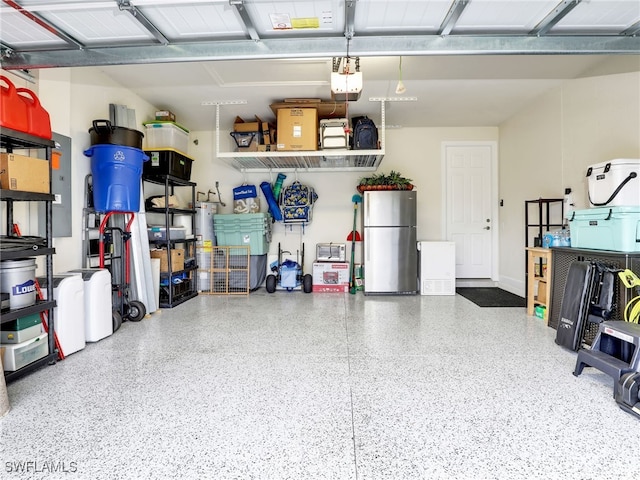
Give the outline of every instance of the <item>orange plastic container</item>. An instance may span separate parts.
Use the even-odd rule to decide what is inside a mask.
[[[0,75],[0,80],[3,84],[0,87],[0,126],[24,132],[28,132],[29,125],[28,120],[27,104],[20,98],[14,85],[7,77]]]
[[[17,88],[16,91],[20,99],[27,107],[28,132],[33,135],[51,140],[51,119],[49,118],[49,114],[40,103],[36,94],[27,88]]]
[[[42,107],[38,98],[31,90],[24,88],[18,88],[16,91],[20,100],[26,105],[28,124],[28,133],[40,137],[48,139],[52,139],[52,133],[49,113]]]

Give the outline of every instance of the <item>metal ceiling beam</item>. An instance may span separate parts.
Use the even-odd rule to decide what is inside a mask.
[[[640,20],[620,33],[621,35],[630,36],[635,36],[640,34]]]
[[[2,59],[0,67],[8,69],[68,67],[203,61],[287,58],[309,58],[343,56],[344,50],[344,37],[331,37],[327,38],[264,39],[257,42],[251,40],[143,46],[129,46],[106,48],[95,48],[80,50],[29,52],[14,52],[10,57]],[[640,55],[640,36],[545,36],[541,37],[527,36],[429,36],[408,36],[354,37],[350,42],[351,56],[471,55],[598,54],[627,54]]]
[[[45,19],[41,16],[26,9],[12,0],[2,0],[5,4],[14,9],[44,29],[63,40],[72,47],[79,49],[85,48],[83,44]]]
[[[132,5],[129,0],[117,0],[118,7],[120,11],[125,11],[132,15],[149,33],[151,33],[156,40],[163,45],[168,45],[170,42],[158,28],[149,20],[146,17],[136,6]]]
[[[552,12],[551,12],[528,33],[531,35],[536,35],[540,36],[544,35],[581,2],[583,0],[565,0],[556,6]]]
[[[354,35],[355,31],[355,18],[356,4],[356,0],[345,0],[345,26],[344,35],[347,39],[351,39]]]
[[[229,4],[234,7],[246,29],[249,34],[250,38],[255,41],[260,40],[260,37],[255,27],[253,20],[249,14],[244,6],[244,0],[229,0]]]
[[[451,32],[458,20],[463,11],[467,6],[470,0],[454,0],[438,31],[438,35],[447,35]]]

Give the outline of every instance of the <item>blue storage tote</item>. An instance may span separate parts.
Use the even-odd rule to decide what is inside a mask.
[[[216,238],[216,244],[222,246],[250,246],[250,255],[260,255],[267,254],[269,249],[269,244],[271,240],[271,216],[267,213],[255,213],[251,214],[216,214],[213,216],[214,224],[214,230]]]
[[[570,220],[571,247],[581,248],[628,252],[640,252],[640,206],[620,206],[618,207],[610,207],[592,208],[584,210],[577,210]]]

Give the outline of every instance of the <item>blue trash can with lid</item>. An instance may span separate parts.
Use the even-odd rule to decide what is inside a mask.
[[[99,212],[117,211],[128,212],[139,212],[140,200],[140,187],[143,164],[150,159],[143,150],[122,145],[102,144],[96,144],[84,151],[84,155],[91,158],[91,170],[93,182],[93,191],[94,209]]]

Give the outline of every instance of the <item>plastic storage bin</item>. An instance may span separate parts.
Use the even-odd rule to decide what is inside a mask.
[[[44,333],[35,338],[21,343],[4,345],[5,351],[3,359],[3,366],[5,371],[15,371],[29,364],[46,356],[48,352],[48,348],[47,333]]]
[[[36,313],[2,324],[0,334],[0,343],[5,344],[13,344],[25,342],[39,336],[43,333],[43,326],[39,314]]]
[[[570,221],[571,247],[580,248],[606,250],[626,252],[640,252],[640,206],[630,207],[606,207],[577,210]]]
[[[173,122],[149,122],[144,124],[146,129],[144,150],[163,149],[174,149],[182,153],[188,152],[189,136],[189,131]]]
[[[93,197],[95,210],[99,212],[119,211],[126,212],[139,212],[140,196],[140,188],[143,165],[149,158],[143,151],[135,148],[118,145],[101,144],[92,146],[83,152],[86,156],[91,158],[91,169],[93,185]]]
[[[250,246],[250,255],[262,255],[268,253],[271,236],[271,216],[267,213],[255,213],[253,214],[217,214],[213,216],[214,222],[214,229],[217,242],[215,244],[222,246]]]
[[[167,149],[146,150],[146,154],[150,157],[150,161],[144,163],[143,170],[143,175],[148,176],[158,176],[171,175],[189,181],[191,174],[193,159],[176,150],[167,148]]]
[[[150,241],[166,241],[167,237],[166,226],[150,225],[147,230],[148,230],[148,237]],[[170,229],[170,239],[173,241],[182,240],[186,239],[186,228],[182,226],[171,226]]]

